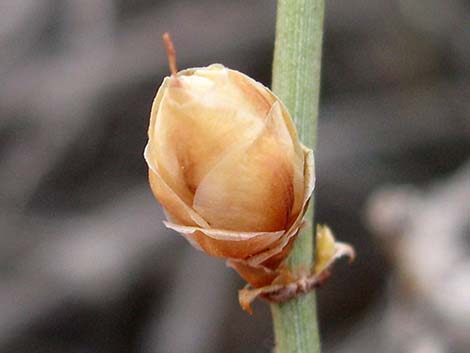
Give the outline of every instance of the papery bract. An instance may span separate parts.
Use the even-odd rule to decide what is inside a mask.
[[[313,153],[299,142],[293,121],[283,104],[270,90],[242,73],[216,64],[203,68],[187,69],[165,78],[157,93],[152,109],[145,156],[149,169],[149,178],[152,191],[165,210],[168,220],[165,225],[185,236],[192,245],[211,255],[228,259],[228,264],[237,270],[244,279],[254,287],[270,284],[278,274],[279,267],[288,254],[301,225],[314,184]]]

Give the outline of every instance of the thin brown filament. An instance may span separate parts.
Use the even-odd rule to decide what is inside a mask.
[[[172,76],[175,76],[178,70],[177,71],[176,58],[176,52],[174,48],[174,46],[169,33],[165,32],[162,37],[165,46],[167,51],[168,60],[170,72]]]

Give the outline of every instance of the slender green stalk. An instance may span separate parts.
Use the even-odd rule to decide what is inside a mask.
[[[316,143],[316,135],[319,95],[322,40],[323,32],[324,0],[278,0],[275,46],[273,68],[273,90],[286,105],[294,119],[302,142],[307,146],[313,149]],[[271,308],[276,342],[276,353],[321,353],[318,329],[315,296],[314,291],[281,304],[272,304]],[[302,230],[295,243],[294,248],[288,260],[288,264],[292,272],[310,270],[313,263],[313,228],[311,224]],[[313,201],[311,203],[305,219],[313,223]]]

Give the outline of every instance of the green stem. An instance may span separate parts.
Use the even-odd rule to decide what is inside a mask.
[[[301,141],[307,146],[314,149],[316,142],[316,135],[319,97],[322,40],[323,30],[324,0],[278,0],[275,46],[273,68],[273,90],[285,104],[293,117],[296,124]],[[276,343],[276,353],[321,353],[318,329],[315,296],[314,291],[293,299],[285,303],[271,305]],[[294,272],[312,268],[313,260],[313,228],[311,224],[301,231],[295,243],[294,248],[288,260],[288,267]],[[313,222],[313,202],[311,202],[306,217],[309,221]]]

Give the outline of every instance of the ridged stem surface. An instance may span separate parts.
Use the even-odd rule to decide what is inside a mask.
[[[324,0],[278,0],[272,84],[273,91],[286,105],[296,124],[301,142],[310,148],[315,149],[319,98],[324,8]],[[315,293],[311,292],[281,304],[271,304],[276,345],[276,353],[321,353],[317,319]],[[308,222],[307,226],[303,228],[296,241],[292,252],[288,260],[288,265],[292,272],[301,271],[308,271],[312,268],[314,248],[313,235],[313,196],[305,218]]]

